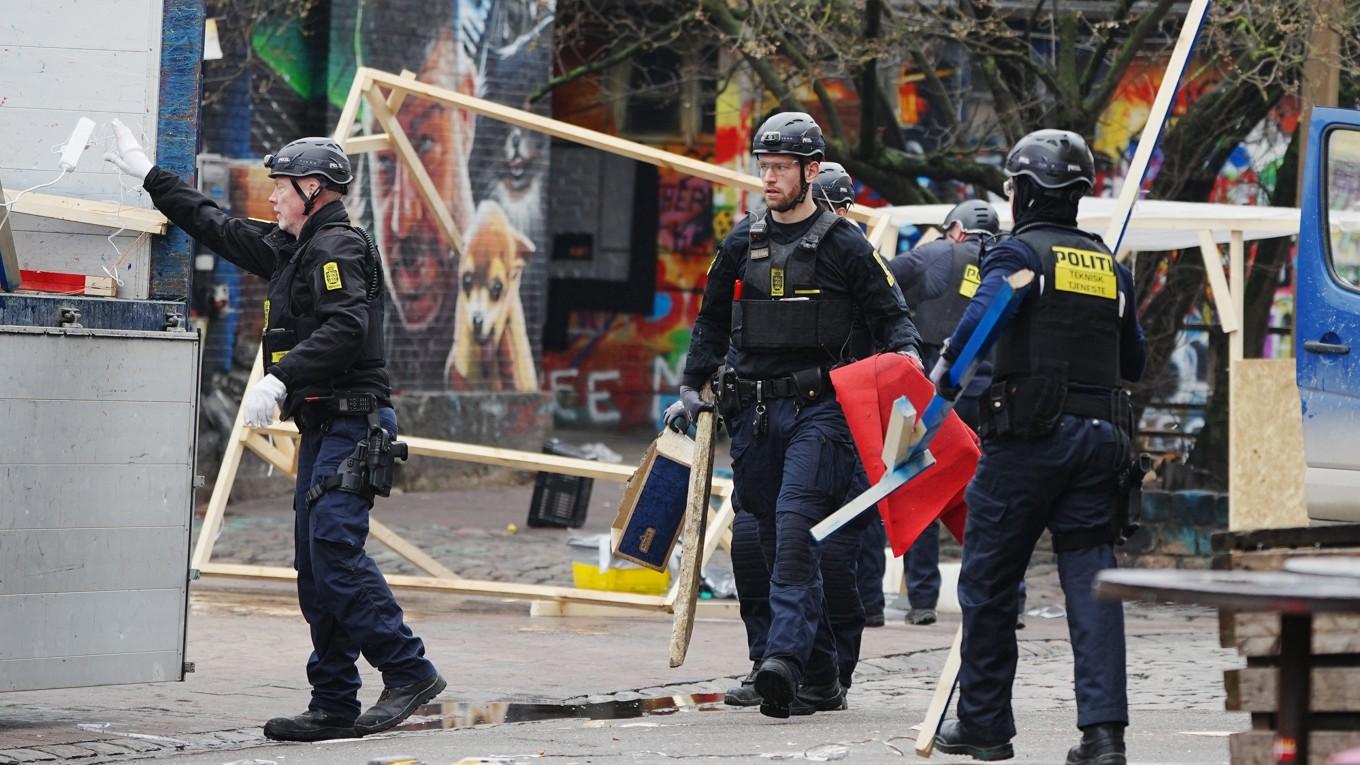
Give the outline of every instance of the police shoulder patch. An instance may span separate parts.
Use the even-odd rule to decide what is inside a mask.
[[[335,261],[328,261],[323,266],[323,275],[325,287],[328,291],[339,289],[343,286],[338,265]]]

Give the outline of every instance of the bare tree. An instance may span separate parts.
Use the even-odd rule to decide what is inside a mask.
[[[616,0],[559,0],[556,35],[560,74],[535,96],[584,77],[595,77],[661,46],[692,50],[715,46],[727,54],[708,76],[723,82],[739,72],[757,82],[782,109],[808,111],[805,93],[824,116],[830,156],[895,204],[943,201],[916,180],[926,177],[948,190],[961,184],[975,195],[1002,192],[998,153],[1025,133],[1041,127],[1060,127],[1091,137],[1132,65],[1169,51],[1179,33],[1187,4],[1182,0],[1116,0],[1109,2],[1039,0],[696,0],[623,3]],[[1323,17],[1308,0],[1217,0],[1199,38],[1195,65],[1209,83],[1166,128],[1160,141],[1161,163],[1150,197],[1205,202],[1228,156],[1287,94],[1298,93],[1312,31],[1320,24],[1338,30],[1343,44],[1335,62],[1344,80],[1360,72],[1357,3],[1347,1],[1340,12]],[[1205,276],[1197,253],[1145,253],[1137,263],[1148,342],[1150,379],[1135,391],[1140,408],[1172,382],[1165,371],[1188,308],[1205,297]],[[1249,355],[1259,355],[1269,316],[1270,299],[1289,250],[1287,243],[1261,246],[1249,277],[1246,324]],[[1194,462],[1211,485],[1226,480],[1226,385],[1217,386]],[[913,73],[931,118],[923,125],[903,125],[888,89],[904,69]],[[1293,201],[1298,149],[1288,157],[1269,198]],[[628,95],[607,85],[598,91],[602,103]],[[1096,162],[1117,170],[1123,157],[1103,156]],[[853,94],[852,113],[836,93]],[[1215,347],[1223,347],[1221,331],[1213,329]]]

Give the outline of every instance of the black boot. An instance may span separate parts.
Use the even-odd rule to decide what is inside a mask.
[[[1010,741],[998,742],[986,742],[967,730],[959,720],[946,720],[935,737],[935,748],[945,754],[967,755],[979,761],[995,761],[1011,759],[1014,755]]]
[[[741,707],[758,706],[762,700],[760,695],[755,689],[754,684],[758,667],[754,667],[742,680],[739,685],[726,691],[724,702],[727,705]]]
[[[359,737],[353,721],[331,717],[320,711],[311,709],[295,717],[281,717],[270,719],[263,727],[264,737],[278,741],[316,742],[324,740]]]
[[[885,626],[885,618],[883,610],[870,613],[866,613],[865,622],[865,628],[875,628]]]
[[[436,672],[432,677],[422,682],[396,688],[385,688],[377,702],[362,714],[355,723],[355,728],[361,735],[369,735],[387,730],[397,725],[411,715],[417,708],[433,699],[446,688],[446,681]]]
[[[1069,750],[1066,760],[1067,765],[1126,765],[1126,749],[1124,739],[1124,725],[1119,723],[1107,723],[1084,727],[1081,741]]]
[[[764,715],[777,718],[787,718],[790,714],[790,706],[796,696],[797,682],[792,669],[785,661],[774,657],[763,660],[754,680],[754,688],[761,698],[760,712]]]
[[[819,711],[838,711],[847,709],[847,692],[838,679],[828,684],[814,686],[804,685],[799,687],[789,707],[790,714],[794,716],[801,716],[810,715]]]

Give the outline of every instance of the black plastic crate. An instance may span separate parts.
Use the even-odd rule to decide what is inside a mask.
[[[527,520],[528,527],[580,528],[586,520],[594,479],[546,472],[538,472]],[[543,450],[547,454],[584,459],[595,459],[580,450],[553,437],[544,443]]]

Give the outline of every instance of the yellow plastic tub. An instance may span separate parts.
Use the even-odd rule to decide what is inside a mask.
[[[652,595],[664,594],[669,588],[669,571],[658,572],[638,567],[613,567],[602,572],[594,563],[575,561],[573,565],[574,585],[579,588]]]

